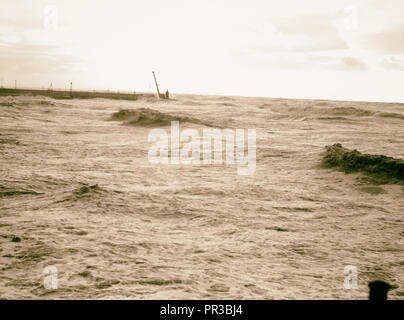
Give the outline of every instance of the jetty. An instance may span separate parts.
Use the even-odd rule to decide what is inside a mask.
[[[56,99],[85,99],[100,98],[111,99],[132,100],[136,100],[142,97],[145,98],[151,98],[155,95],[151,93],[137,93],[113,91],[105,90],[107,91],[73,90],[70,87],[70,90],[56,89],[46,89],[24,88],[0,88],[0,96],[19,96],[23,95],[38,96],[45,96],[50,97]]]

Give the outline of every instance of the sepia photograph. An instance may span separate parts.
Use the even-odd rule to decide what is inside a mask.
[[[159,301],[152,309],[164,319],[229,316],[233,319],[255,319],[242,302],[257,300],[404,300],[404,0],[202,0],[114,0],[0,0],[0,300],[114,300]]]

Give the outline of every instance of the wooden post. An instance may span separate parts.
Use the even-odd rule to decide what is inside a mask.
[[[158,85],[156,78],[155,73],[156,72],[152,71],[154,78],[155,83],[156,85],[158,96],[159,99],[160,97],[160,93]]]
[[[72,82],[70,82],[70,97],[72,97]]]

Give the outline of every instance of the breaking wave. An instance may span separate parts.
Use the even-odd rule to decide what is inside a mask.
[[[376,113],[372,111],[354,107],[331,107],[325,103],[324,103],[304,107],[294,106],[288,106],[286,105],[282,106],[278,105],[269,107],[271,111],[279,114],[273,114],[273,117],[281,119],[285,118],[298,119],[307,119],[330,120],[340,120],[344,121],[349,120],[353,120],[357,117],[368,117],[372,116]]]
[[[0,198],[4,197],[8,197],[22,195],[36,195],[41,194],[35,191],[26,189],[19,189],[8,188],[4,186],[0,185]]]
[[[11,107],[13,106],[13,103],[9,102],[5,101],[7,102],[0,102],[0,106]]]
[[[120,121],[127,125],[142,126],[163,126],[170,125],[172,121],[186,122],[191,123],[208,126],[212,126],[211,124],[203,122],[198,119],[188,117],[172,115],[164,113],[154,110],[147,108],[139,108],[141,109],[127,110],[121,110],[117,112],[112,115],[111,120]]]
[[[352,107],[332,107],[334,108],[326,109],[324,113],[329,115],[336,116],[356,116],[361,117],[366,116],[370,116],[374,113],[373,112],[366,110],[358,108]]]
[[[78,197],[80,197],[94,193],[99,193],[99,192],[104,190],[97,185],[99,184],[92,185],[88,185],[86,184],[80,188],[73,191],[73,194]]]
[[[397,119],[404,120],[404,115],[397,113],[381,113],[377,115],[380,117],[389,118],[393,118]]]
[[[346,173],[357,172],[362,172],[377,178],[380,183],[404,183],[404,161],[401,159],[397,159],[383,155],[377,155],[363,154],[356,150],[351,150],[344,148],[340,143],[330,146],[326,146],[326,152],[322,160],[322,166],[326,168],[336,168]]]

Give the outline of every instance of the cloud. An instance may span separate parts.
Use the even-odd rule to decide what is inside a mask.
[[[46,45],[38,45],[30,43],[23,43],[19,42],[19,43],[5,45],[0,43],[0,68],[4,74],[26,74],[34,74],[38,75],[49,74],[56,74],[61,72],[65,72],[71,69],[78,60],[76,58],[66,55],[58,53],[57,52],[60,48],[56,46]]]
[[[313,53],[309,53],[303,54],[294,53],[289,55],[263,57],[259,60],[261,64],[268,64],[279,69],[312,69],[310,70],[319,69],[328,70],[351,71],[364,71],[368,70],[368,65],[361,59],[353,57],[342,57],[326,55],[321,55]]]
[[[345,41],[337,37],[333,40],[327,39],[303,40],[297,40],[295,44],[285,44],[286,40],[284,43],[274,44],[270,44],[256,48],[257,52],[269,54],[274,53],[313,53],[317,52],[324,51],[345,50],[349,48]]]
[[[25,19],[23,20],[7,18],[2,18],[0,21],[0,27],[3,29],[7,28],[15,32],[16,31],[32,30],[33,29],[43,28],[42,20],[38,19]]]
[[[351,57],[345,57],[339,58],[327,56],[322,56],[310,54],[301,57],[297,56],[294,58],[291,57],[275,59],[270,60],[271,64],[277,68],[290,69],[316,68],[323,69],[330,69],[346,71],[366,71],[368,68],[367,64],[363,61],[357,58]]]
[[[53,51],[57,49],[57,46],[51,45],[39,45],[31,43],[18,42],[14,44],[0,44],[0,55],[7,56],[22,56],[20,55],[28,56],[32,56],[34,59],[38,55],[49,55]]]
[[[298,52],[308,52],[325,51],[344,50],[349,49],[349,47],[344,40],[338,37],[333,38],[335,39],[321,39],[316,41],[312,41],[308,43],[300,44],[293,47],[292,50]]]
[[[335,31],[336,29],[332,22],[336,18],[336,14],[333,12],[327,12],[325,13],[321,13],[305,14],[299,15],[283,21],[277,24],[277,27],[280,32],[284,34],[301,35],[305,35],[317,38],[326,36]]]
[[[398,58],[394,56],[389,56],[391,57],[386,57],[381,61],[380,66],[385,69],[389,70],[398,71],[404,71],[404,60]]]
[[[292,69],[292,70],[308,68],[314,66],[309,62],[304,59],[295,58],[287,57],[282,57],[280,58],[271,59],[268,61],[273,67],[281,69]]]
[[[384,31],[368,35],[365,41],[366,45],[371,49],[375,50],[379,52],[391,54],[404,54],[404,25],[399,25],[401,26],[396,26]]]
[[[345,57],[341,58],[338,64],[333,66],[333,68],[340,70],[351,71],[364,71],[368,69],[368,67],[366,63],[361,60],[357,58],[351,57]]]
[[[341,57],[341,52],[350,49],[347,43],[341,37],[339,28],[343,26],[344,11],[331,11],[327,12],[308,14],[302,14],[286,19],[272,21],[273,30],[271,34],[274,41],[267,42],[266,44],[243,52],[253,58],[257,58],[264,63],[268,63],[274,67],[284,69],[296,69],[311,68],[362,71],[367,69],[367,65],[363,62],[355,58],[345,57]]]
[[[299,15],[287,20],[282,21],[275,24],[278,31],[285,37],[293,38],[296,40],[295,44],[289,47],[287,51],[307,52],[341,50],[349,49],[347,43],[340,37],[337,25],[338,21],[343,18],[342,12],[326,12],[324,13],[319,13]]]

